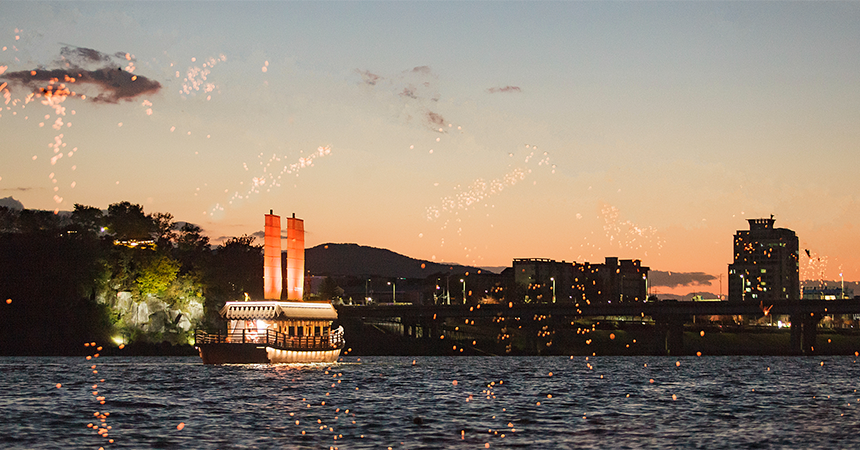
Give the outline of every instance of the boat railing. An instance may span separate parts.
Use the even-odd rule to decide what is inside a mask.
[[[195,340],[197,344],[257,344],[266,345],[276,348],[290,350],[329,350],[341,348],[344,344],[342,327],[328,335],[318,336],[292,336],[273,330],[265,330],[259,331],[243,329],[225,333],[208,333],[198,329],[195,334]]]

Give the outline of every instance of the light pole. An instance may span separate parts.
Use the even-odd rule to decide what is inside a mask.
[[[388,282],[388,284],[392,286],[392,303],[396,303],[396,280],[393,282]]]
[[[556,303],[556,284],[554,276],[549,279],[552,281],[552,303]]]
[[[450,272],[446,277],[446,292],[447,304],[449,305],[451,304],[450,293]]]
[[[466,284],[465,279],[460,279],[463,285],[463,304],[466,304]]]

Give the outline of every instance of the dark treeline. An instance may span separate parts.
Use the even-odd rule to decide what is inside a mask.
[[[169,213],[145,214],[142,206],[126,202],[110,204],[107,210],[76,204],[71,214],[36,210],[0,208],[0,355],[68,355],[85,353],[84,343],[94,341],[106,346],[182,345],[189,342],[196,328],[212,329],[218,326],[218,312],[227,300],[241,299],[246,292],[252,298],[262,298],[262,248],[249,236],[232,238],[214,248],[198,226],[187,223],[178,224]]]

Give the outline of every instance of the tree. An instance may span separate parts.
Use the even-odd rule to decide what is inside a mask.
[[[213,254],[207,277],[207,283],[221,302],[230,299],[241,299],[246,292],[253,298],[263,298],[263,261],[262,246],[253,244],[255,237],[244,235],[240,237],[232,237],[219,246]]]
[[[323,281],[320,287],[319,294],[321,300],[329,301],[333,299],[338,298],[342,296],[344,291],[337,284],[331,276],[327,276]]]
[[[155,229],[153,221],[151,217],[145,215],[142,206],[125,201],[109,205],[107,217],[108,229],[115,239],[120,240],[148,240],[152,238],[152,234]]]
[[[7,233],[12,233],[17,231],[17,222],[19,215],[19,211],[5,206],[0,206],[0,232]]]
[[[150,216],[153,224],[154,234],[158,247],[164,248],[168,248],[172,247],[178,236],[176,232],[176,224],[173,220],[172,214],[168,213],[157,213]]]
[[[105,218],[103,212],[99,209],[95,207],[82,205],[77,203],[75,203],[71,218],[72,224],[76,226],[80,232],[83,232],[96,234],[100,232],[105,223]]]
[[[198,271],[205,265],[210,255],[210,243],[209,238],[201,233],[202,231],[200,227],[186,222],[180,229],[176,241],[175,255],[182,265],[182,272]]]
[[[25,209],[19,212],[17,223],[17,227],[18,231],[23,233],[46,232],[54,232],[59,231],[63,224],[63,220],[56,214],[51,211],[35,210]]]

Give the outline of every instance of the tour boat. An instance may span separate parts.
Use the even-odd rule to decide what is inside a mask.
[[[219,313],[226,322],[226,332],[216,334],[200,331],[196,332],[196,345],[204,364],[285,363],[323,363],[336,361],[344,345],[343,327],[332,330],[332,322],[337,319],[337,312],[329,302],[318,302],[302,301],[304,280],[304,236],[303,221],[294,217],[288,219],[287,284],[288,290],[287,301],[281,301],[282,282],[280,241],[281,237],[280,216],[266,214],[264,257],[264,283],[265,301],[228,301]]]

